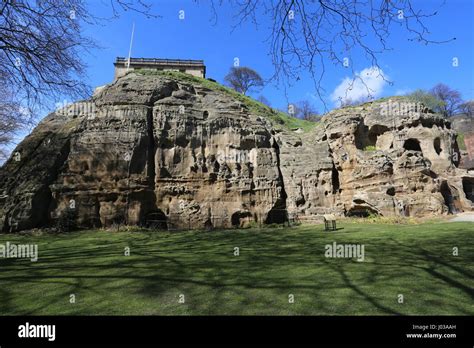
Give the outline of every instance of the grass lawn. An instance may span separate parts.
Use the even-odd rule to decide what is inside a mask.
[[[474,224],[437,222],[418,225],[402,225],[345,223],[335,232],[323,232],[321,225],[311,226],[220,231],[158,232],[130,232],[86,231],[57,235],[0,235],[0,243],[38,244],[39,260],[35,263],[25,259],[0,258],[0,315],[60,315],[64,314],[99,315],[211,315],[215,314],[258,315],[391,315],[401,314],[454,315],[474,315]],[[350,259],[325,257],[325,244],[338,243],[359,243],[365,246],[365,262]],[[76,304],[69,303],[71,293],[76,296]],[[459,247],[459,256],[453,256],[453,247]],[[288,303],[289,294],[294,294],[295,303]],[[398,294],[403,294],[404,304],[398,303]],[[234,247],[240,248],[240,256],[234,256]],[[130,256],[124,256],[125,247],[130,247]],[[180,294],[184,294],[185,303],[179,303]]]

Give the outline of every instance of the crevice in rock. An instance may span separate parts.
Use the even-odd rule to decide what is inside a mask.
[[[458,143],[456,139],[455,139],[453,144],[452,147],[452,153],[451,157],[452,159],[452,163],[457,167],[459,166],[461,159],[461,155]]]
[[[447,181],[443,181],[441,184],[440,189],[440,193],[442,194],[445,204],[448,208],[448,213],[450,214],[454,214],[459,212],[460,210],[460,206],[458,194],[457,194],[455,189],[450,186]]]
[[[355,145],[357,149],[362,150],[366,147],[369,141],[368,142],[368,137],[369,127],[364,124],[363,119],[357,126],[356,130],[354,134],[355,140]]]
[[[266,224],[277,223],[283,223],[288,221],[288,214],[286,208],[286,204],[287,194],[285,188],[283,176],[281,169],[280,160],[280,149],[275,138],[273,142],[273,147],[275,151],[276,155],[278,173],[280,181],[281,189],[280,196],[275,203],[272,208],[269,212],[265,221]]]
[[[56,159],[53,166],[49,172],[49,175],[44,186],[39,189],[32,202],[33,214],[32,218],[34,225],[40,227],[51,223],[50,218],[50,213],[51,213],[53,204],[52,193],[49,186],[56,180],[61,170],[64,166],[70,153],[71,147],[70,139],[68,138],[59,151],[59,155]]]
[[[440,154],[442,151],[441,146],[440,139],[439,137],[435,139],[433,145],[435,150],[437,154],[437,155],[441,155]]]
[[[147,158],[147,172],[148,184],[154,189],[156,173],[155,162],[155,155],[156,147],[154,135],[153,116],[153,108],[149,107],[147,111],[147,135],[148,139]]]
[[[339,173],[335,166],[334,162],[333,161],[332,174],[331,172],[332,184],[332,188],[333,186],[332,192],[333,194],[337,194],[339,192],[340,186]]]

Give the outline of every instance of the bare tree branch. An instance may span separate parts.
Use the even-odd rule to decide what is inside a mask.
[[[435,44],[448,42],[456,38],[439,41],[432,40],[424,21],[436,15],[437,11],[426,13],[414,7],[411,0],[241,0],[230,0],[232,5],[237,7],[236,17],[237,25],[242,25],[246,22],[257,24],[262,21],[271,23],[270,34],[267,40],[271,60],[274,67],[273,81],[290,87],[300,79],[303,73],[309,73],[312,77],[316,94],[326,107],[324,100],[325,91],[322,84],[327,62],[349,69],[354,77],[354,82],[359,80],[365,85],[364,81],[355,73],[353,57],[357,53],[362,54],[374,69],[381,71],[378,60],[380,54],[391,49],[388,44],[388,39],[393,32],[401,30],[405,32],[410,40],[426,44]],[[216,16],[216,9],[222,2],[210,0]],[[367,89],[368,97],[372,93]]]

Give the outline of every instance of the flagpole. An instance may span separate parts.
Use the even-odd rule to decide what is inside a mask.
[[[135,25],[135,22],[133,22],[132,26],[132,30],[130,44],[128,57],[127,64],[127,72],[129,69],[130,65],[131,53],[133,41]]]

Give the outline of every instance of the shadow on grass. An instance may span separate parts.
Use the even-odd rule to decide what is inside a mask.
[[[323,246],[335,240],[339,243],[357,240],[357,233],[330,234],[308,229],[303,229],[282,233],[271,231],[240,231],[197,234],[189,232],[171,234],[109,235],[106,241],[97,236],[66,248],[67,240],[56,241],[42,250],[38,264],[0,263],[3,268],[0,274],[2,284],[30,283],[39,285],[64,286],[64,290],[47,300],[43,299],[32,309],[26,310],[26,314],[41,314],[55,303],[62,301],[72,293],[82,293],[86,291],[101,301],[107,298],[108,293],[129,288],[131,298],[136,294],[153,299],[160,299],[172,289],[184,289],[200,300],[190,301],[189,308],[195,314],[213,314],[220,311],[214,307],[220,305],[232,314],[238,314],[260,301],[262,310],[275,303],[275,296],[283,296],[296,291],[318,300],[309,303],[313,307],[300,310],[300,314],[327,314],[331,309],[341,310],[345,302],[356,302],[368,313],[396,315],[402,314],[394,302],[380,300],[385,282],[397,277],[401,278],[408,277],[414,282],[420,281],[431,282],[436,279],[473,298],[473,291],[468,282],[473,279],[472,272],[445,259],[435,255],[450,247],[456,238],[437,239],[433,252],[392,238],[361,238],[360,242],[367,244],[367,253],[372,261],[358,264],[349,260],[325,259]],[[10,286],[1,288],[0,313],[15,312],[14,294]],[[461,274],[458,280],[437,268],[441,266]],[[131,256],[123,256],[124,246],[130,247]],[[341,304],[330,297],[345,295]],[[229,296],[234,296],[239,299],[224,305]],[[234,247],[240,247],[240,256],[233,256]],[[92,309],[83,313],[101,314]],[[465,262],[473,262],[472,256],[468,256]],[[410,287],[410,283],[400,286]]]

